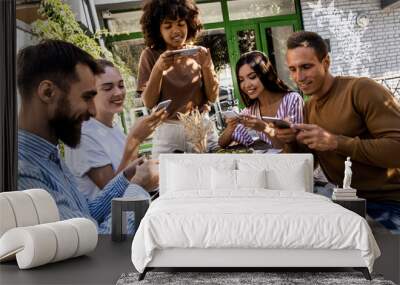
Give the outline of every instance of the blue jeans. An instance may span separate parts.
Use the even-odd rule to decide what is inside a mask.
[[[381,201],[373,202],[367,201],[367,214],[372,218],[381,224],[390,231],[394,234],[400,235],[400,202],[394,201]]]
[[[322,195],[328,198],[331,198],[333,193],[333,188],[335,187],[334,185],[330,183],[326,183],[325,185],[316,185],[315,183],[313,191],[316,194]]]
[[[394,201],[367,201],[367,214],[374,220],[378,222],[394,234],[400,234],[400,202]],[[314,193],[322,195],[331,198],[333,192],[334,184],[328,183],[323,186],[314,186]]]

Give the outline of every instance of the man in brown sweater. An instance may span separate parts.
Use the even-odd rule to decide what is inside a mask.
[[[351,186],[358,190],[358,195],[368,199],[368,211],[377,206],[384,205],[384,210],[388,204],[391,210],[397,217],[397,229],[400,234],[400,106],[389,91],[371,79],[339,76],[334,76],[329,72],[330,61],[327,46],[321,37],[315,33],[302,31],[293,34],[287,41],[287,64],[292,78],[303,93],[311,97],[305,105],[305,124],[294,124],[291,131],[297,131],[296,141],[306,146],[314,153],[322,169],[330,182],[341,186],[344,174],[344,162],[349,155],[352,161],[353,176]],[[278,137],[286,134],[278,131]]]

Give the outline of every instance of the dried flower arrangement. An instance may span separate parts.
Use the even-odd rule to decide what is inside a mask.
[[[206,152],[207,148],[207,133],[211,130],[212,126],[212,122],[206,118],[206,113],[200,113],[197,108],[185,114],[183,113],[178,113],[177,115],[179,120],[183,123],[185,132],[186,138],[193,146],[193,150],[198,153],[202,153]]]

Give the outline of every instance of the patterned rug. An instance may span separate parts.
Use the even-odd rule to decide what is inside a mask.
[[[323,285],[356,285],[360,284],[377,285],[396,285],[393,282],[385,280],[380,276],[372,275],[373,281],[366,280],[361,272],[148,272],[144,280],[138,281],[139,273],[134,273],[122,274],[116,284],[119,285],[130,285],[137,284],[142,285],[151,284],[164,285],[162,284],[181,285],[192,284],[235,285],[257,284],[278,285],[318,284]]]

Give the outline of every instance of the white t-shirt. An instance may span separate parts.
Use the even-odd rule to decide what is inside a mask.
[[[78,189],[84,194],[87,199],[93,200],[100,190],[88,176],[87,174],[90,169],[111,165],[114,171],[117,170],[121,161],[126,141],[126,137],[119,126],[115,125],[113,127],[109,127],[94,118],[92,118],[88,121],[83,122],[82,129],[81,141],[77,148],[73,149],[65,146],[65,160],[67,165],[76,178],[78,183]],[[130,193],[129,186],[124,196],[137,196],[140,194],[146,195],[147,193],[137,193],[137,190],[132,191],[136,193]]]

